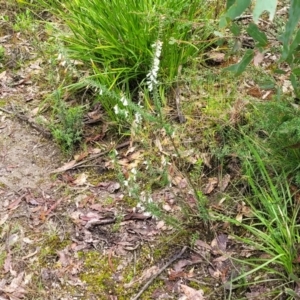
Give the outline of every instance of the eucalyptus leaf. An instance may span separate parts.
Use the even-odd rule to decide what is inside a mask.
[[[294,91],[297,97],[300,97],[300,91],[299,86],[300,88],[299,83],[299,78],[293,73],[291,73],[290,77],[291,83],[294,89]]]
[[[239,0],[235,0],[235,1],[223,15],[221,16],[219,26],[222,28],[228,25],[228,19],[229,21],[234,19],[239,16],[248,8],[251,3],[251,0],[245,0],[241,1]]]
[[[288,21],[286,25],[285,31],[282,37],[283,49],[283,51],[281,59],[284,60],[289,56],[290,46],[289,48],[291,38],[296,27],[300,19],[300,0],[291,0],[291,3],[289,13],[289,17]]]
[[[260,84],[258,84],[261,89],[266,90],[274,89],[276,87],[276,83],[269,79],[270,80],[265,80],[258,83]]]
[[[234,4],[235,0],[227,0],[226,5],[226,10],[227,10]]]
[[[298,294],[296,292],[289,288],[286,288],[285,291],[285,293],[289,295],[294,297],[294,299],[297,299],[298,298]]]
[[[230,30],[234,35],[235,36],[239,36],[241,32],[241,30],[240,26],[239,26],[235,23],[233,23],[230,28]]]
[[[256,24],[261,14],[265,11],[269,12],[269,20],[272,21],[275,15],[277,4],[277,0],[257,0],[253,11],[253,19]]]
[[[254,54],[253,50],[249,50],[251,49],[247,50],[242,59],[239,63],[232,65],[224,69],[231,72],[232,72],[237,76],[239,76],[246,68],[250,63],[252,60],[254,56]]]
[[[289,64],[296,63],[295,58],[296,53],[299,52],[300,38],[300,29],[298,29],[298,30],[293,41],[290,45],[288,54],[286,58],[285,59]]]
[[[278,68],[274,70],[274,73],[277,74],[286,74],[286,71],[281,69],[278,69]]]
[[[296,68],[295,67],[292,71],[293,74],[297,76],[300,76],[300,67]]]
[[[258,42],[257,47],[265,47],[268,43],[268,39],[265,33],[259,30],[258,26],[256,24],[252,23],[250,23],[247,29],[248,34],[256,41]]]

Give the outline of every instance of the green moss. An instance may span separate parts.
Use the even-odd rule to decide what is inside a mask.
[[[130,207],[135,207],[137,205],[138,201],[137,199],[132,198],[128,196],[125,196],[122,200],[122,202]]]
[[[7,101],[5,100],[0,100],[0,107],[3,107],[7,105]]]
[[[57,257],[57,251],[59,251],[67,247],[70,243],[71,242],[67,239],[61,241],[58,235],[56,234],[52,234],[48,236],[42,241],[40,254],[39,257],[39,262],[43,267],[45,264],[49,265],[49,263],[56,261]]]
[[[149,299],[153,299],[153,293],[155,290],[160,288],[161,289],[163,288],[165,284],[163,280],[156,279],[151,285],[143,294],[141,297],[141,299],[145,299],[143,300]]]
[[[0,267],[2,268],[4,264],[4,262],[6,258],[6,253],[1,251],[0,254]]]
[[[117,174],[116,176],[115,171],[109,171],[102,173],[104,174],[100,174],[94,169],[90,169],[88,173],[89,178],[89,182],[94,185],[96,185],[102,182],[108,181],[112,181],[117,179]]]
[[[140,284],[135,284],[132,288],[126,289],[124,288],[124,284],[131,282],[132,280],[140,278],[142,272],[153,265],[157,265],[163,261],[165,257],[169,257],[173,255],[174,243],[177,245],[186,240],[180,235],[176,235],[171,238],[171,243],[169,237],[162,236],[159,244],[154,247],[144,245],[140,250],[135,263],[130,263],[117,275],[115,270],[120,260],[112,256],[109,263],[108,255],[104,255],[96,251],[80,252],[78,254],[79,259],[83,260],[84,268],[79,278],[86,283],[89,295],[104,295],[102,299],[109,299],[109,295],[113,295],[122,300],[130,299],[134,295],[136,294],[144,283]],[[155,290],[164,286],[164,281],[157,279],[151,285],[141,299],[149,299]],[[118,284],[116,281],[115,276],[119,276],[122,280]]]
[[[115,273],[115,269],[118,264],[118,259],[111,257],[109,262],[108,255],[103,255],[96,251],[91,251],[87,253],[80,252],[79,257],[84,260],[84,270],[79,278],[86,283],[88,287],[87,289],[88,293],[95,295],[101,295],[102,299],[110,299],[109,296],[112,295],[117,296],[117,298],[121,300],[125,300],[130,298],[128,290],[124,289],[123,283],[118,284],[113,276]]]
[[[123,216],[121,215],[117,215],[116,218],[116,220],[112,227],[112,232],[118,232],[120,230],[122,219],[123,221]]]
[[[202,290],[204,293],[204,295],[208,295],[212,293],[213,292],[213,288],[214,284],[213,282],[207,282],[207,285],[204,278],[204,281],[203,279],[201,280],[205,283],[203,284],[202,284],[199,282],[189,281],[188,286],[196,290]],[[213,281],[211,280],[213,279],[209,278],[210,281]]]
[[[109,206],[113,204],[115,200],[111,197],[107,197],[102,203],[105,207],[106,205]]]

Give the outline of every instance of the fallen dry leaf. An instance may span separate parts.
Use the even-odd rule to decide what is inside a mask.
[[[32,111],[31,109],[30,116],[32,117],[36,116],[39,112],[41,110],[39,109],[41,108],[38,107],[34,108]]]
[[[103,207],[103,205],[99,203],[95,203],[97,204],[90,205],[89,207],[94,210],[101,212],[104,210]]]
[[[241,223],[243,219],[243,214],[241,213],[239,213],[237,214],[235,219],[239,222]],[[239,224],[236,224],[236,226],[239,226]]]
[[[222,234],[218,235],[211,243],[211,245],[213,254],[220,254],[222,255],[226,250],[228,239],[228,235]]]
[[[18,208],[19,205],[22,200],[22,197],[19,197],[19,198],[12,202],[8,207],[9,210],[16,210],[14,209]]]
[[[64,267],[68,266],[69,265],[71,260],[71,256],[69,250],[66,248],[60,251],[57,251],[57,253],[59,257],[59,258],[58,262]]]
[[[65,164],[61,167],[50,172],[50,174],[63,172],[68,170],[72,168],[76,163],[77,161],[75,160],[73,160]]]
[[[253,213],[250,207],[248,206],[246,206],[245,202],[242,202],[242,204],[239,204],[237,208],[238,213],[235,219],[241,223],[243,219],[244,216],[249,218],[253,217]]]
[[[4,71],[0,73],[0,78],[1,80],[5,78],[6,76],[6,71]]]
[[[24,297],[27,292],[25,289],[26,282],[25,284],[24,280],[23,282],[24,272],[21,272],[17,277],[12,280],[10,284],[7,284],[7,281],[4,279],[3,278],[0,282],[0,292],[3,292],[9,299],[13,300],[24,299]]]
[[[191,261],[187,259],[182,259],[180,260],[176,263],[174,264],[173,269],[175,272],[179,272],[183,271],[186,266],[191,265]]]
[[[283,93],[288,93],[293,91],[293,89],[292,84],[290,80],[284,80],[283,82],[282,89]]]
[[[212,247],[208,244],[205,242],[201,240],[197,240],[195,243],[195,246],[200,249],[201,249],[210,250],[208,251],[212,250]]]
[[[82,160],[88,156],[88,152],[82,152],[74,156],[74,159],[78,162]]]
[[[203,290],[196,290],[186,285],[181,284],[180,286],[183,293],[184,293],[185,297],[186,298],[181,298],[179,299],[194,300],[204,300],[204,294]]]
[[[168,212],[170,212],[172,209],[170,205],[168,204],[164,204],[163,207],[164,210]]]
[[[0,222],[0,226],[2,226],[8,219],[9,215],[7,214],[5,214],[5,215],[1,217]]]
[[[249,217],[250,218],[254,216],[254,215],[250,207],[245,205],[244,204],[241,211],[242,213],[245,217]]]
[[[158,229],[162,229],[165,225],[165,222],[162,220],[160,221],[156,224],[156,228]]]
[[[74,179],[74,183],[79,186],[84,185],[86,182],[88,176],[84,173],[81,173],[76,179],[75,181]]]
[[[90,154],[97,154],[101,152],[102,150],[99,148],[92,148],[94,149],[90,149],[89,153],[90,151]]]
[[[225,174],[224,176],[218,184],[218,188],[219,187],[221,192],[224,192],[228,186],[229,183],[231,178],[230,174]]]
[[[186,276],[186,275],[184,271],[177,272],[173,270],[170,270],[168,276],[169,274],[168,279],[171,281],[175,281],[181,278],[187,277]]]
[[[158,272],[159,268],[157,266],[153,266],[148,269],[145,270],[140,277],[134,280],[133,280],[129,283],[124,285],[125,288],[129,288],[136,284],[137,283],[141,283],[145,281],[156,274]]]
[[[213,269],[213,268],[209,266],[208,269],[209,272],[212,277],[216,279],[219,279],[222,275],[221,271],[217,269]]]
[[[203,161],[204,165],[211,169],[212,168],[211,164],[212,154],[210,153],[202,153],[201,152],[200,157]]]
[[[97,187],[99,187],[103,190],[105,190],[109,192],[109,193],[113,193],[120,189],[120,183],[112,181],[105,181],[107,182],[102,182],[97,185]]]
[[[210,51],[212,52],[207,53],[207,56],[208,62],[213,63],[215,63],[219,64],[223,62],[225,58],[225,53],[214,51]]]
[[[256,51],[253,61],[254,66],[258,67],[260,65],[264,58],[264,54],[258,51]]]
[[[205,195],[209,194],[217,187],[218,183],[218,178],[216,177],[211,177],[213,178],[209,178],[208,181],[208,182],[204,190],[204,194],[207,194]]]

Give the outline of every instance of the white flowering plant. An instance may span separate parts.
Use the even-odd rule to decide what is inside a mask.
[[[130,98],[135,98],[141,85],[146,81],[150,92],[160,76],[160,84],[171,85],[176,78],[179,65],[185,66],[195,55],[201,54],[210,45],[209,38],[213,31],[210,25],[214,9],[212,5],[203,0],[198,1],[188,0],[128,0],[125,5],[123,0],[75,0],[33,0],[32,4],[49,10],[66,24],[70,30],[69,34],[64,33],[60,36],[66,47],[69,58],[78,61],[84,62],[91,71],[89,76],[100,84],[106,87],[109,92],[115,92],[121,100],[123,94]],[[124,107],[121,102],[115,99],[107,101],[107,97],[97,97],[104,102],[104,108],[109,111],[110,116],[116,115],[123,115],[125,119],[135,114],[129,110],[130,105]],[[82,83],[86,82],[86,75],[85,77]]]

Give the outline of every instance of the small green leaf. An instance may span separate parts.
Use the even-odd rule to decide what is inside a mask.
[[[300,279],[298,278],[299,277],[292,273],[289,274],[290,279],[298,283],[300,283]]]
[[[269,20],[272,21],[275,15],[277,4],[277,0],[257,0],[253,11],[253,19],[256,24],[261,14],[265,11],[269,12]]]
[[[226,10],[227,10],[234,4],[235,0],[227,0],[226,5]]]
[[[218,31],[214,31],[213,34],[217,37],[223,38],[224,36],[224,34]]]
[[[257,46],[260,47],[264,47],[268,44],[268,40],[266,35],[264,32],[260,31],[257,25],[253,23],[250,23],[247,29],[247,33],[256,41],[258,42]]]
[[[264,81],[258,83],[260,84],[258,84],[261,89],[266,90],[274,89],[276,85],[272,80],[266,80]]]
[[[235,0],[235,2],[234,3],[230,2],[231,4],[227,11],[221,16],[219,26],[222,28],[227,26],[228,22],[228,21],[232,20],[237,17],[241,15],[249,6],[251,4],[251,0],[245,0],[241,1],[239,0]]]
[[[290,51],[294,51],[300,44],[300,28],[297,32],[295,37],[290,47]]]
[[[233,23],[230,28],[230,30],[234,35],[235,36],[239,36],[241,31],[240,25],[239,27],[236,23]]]
[[[300,76],[300,68],[294,68],[293,70],[292,68],[292,73],[297,76]]]
[[[277,74],[286,74],[286,71],[281,69],[278,69],[278,68],[274,70],[274,73]]]
[[[293,296],[296,300],[298,296],[298,294],[296,292],[289,288],[285,288],[285,293],[288,295]]]
[[[300,38],[300,28],[297,32],[295,37],[293,41],[290,45],[288,54],[285,58],[284,60],[290,64],[297,63],[297,60],[294,58],[296,57],[298,52],[299,52]]]
[[[237,52],[242,48],[242,44],[240,40],[237,39],[234,43],[233,48],[232,46],[232,51],[233,53]]]
[[[252,60],[254,56],[254,54],[253,50],[249,50],[251,49],[247,50],[244,56],[240,62],[236,64],[230,66],[226,68],[224,69],[226,70],[235,73],[236,76],[239,76],[246,68]]]
[[[285,31],[282,37],[283,49],[283,51],[281,59],[284,60],[289,56],[289,50],[290,40],[297,25],[300,19],[300,0],[291,0],[291,3],[289,13],[289,17],[288,21],[286,25]]]
[[[294,91],[297,97],[300,97],[300,90],[299,79],[295,74],[291,73],[290,77],[291,83],[294,89]]]

